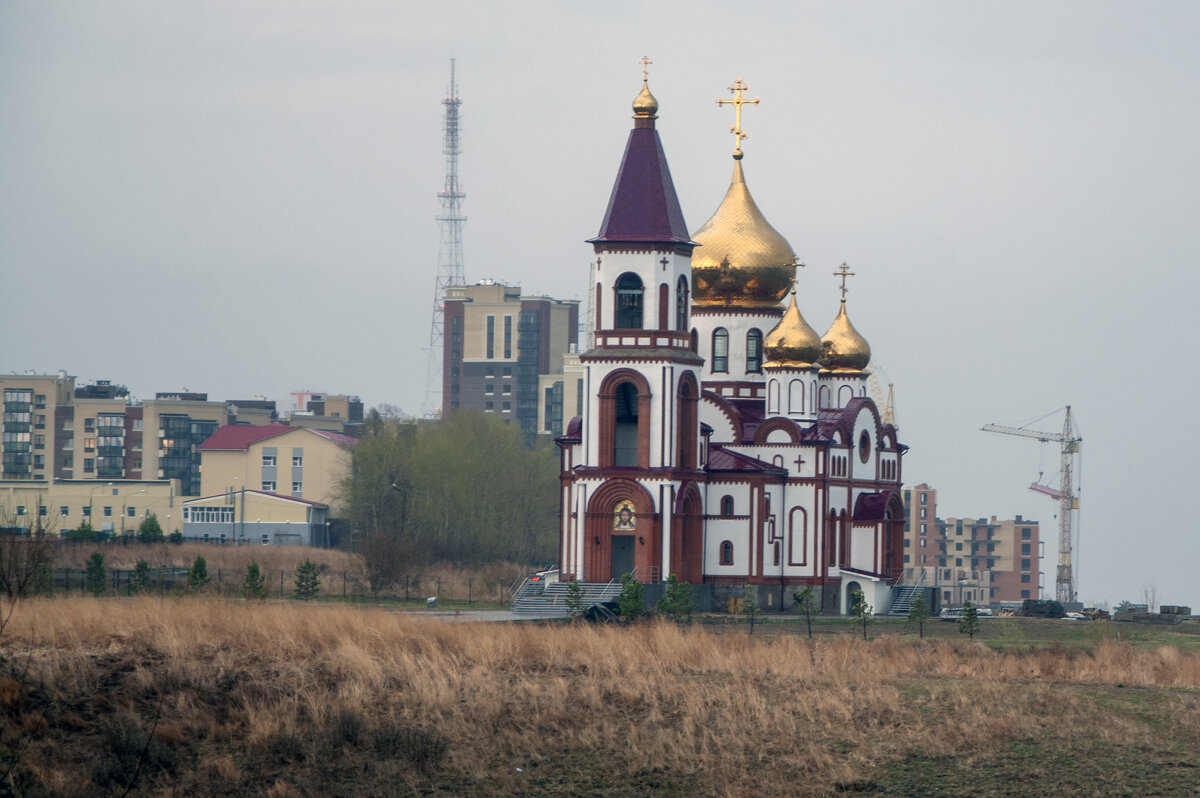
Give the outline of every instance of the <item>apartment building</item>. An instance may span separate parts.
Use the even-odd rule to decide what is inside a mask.
[[[942,605],[959,606],[966,600],[983,604],[1002,601],[1017,601],[1040,596],[1040,529],[1037,521],[1024,519],[1019,515],[1012,519],[998,520],[995,516],[975,518],[939,518],[936,513],[938,492],[926,483],[902,490],[906,519],[904,549],[905,581],[936,586]]]
[[[444,317],[442,406],[445,413],[465,408],[498,414],[519,424],[527,435],[561,432],[563,409],[561,391],[555,392],[553,380],[547,385],[539,379],[544,375],[562,375],[564,355],[577,343],[578,301],[522,296],[519,287],[486,281],[474,285],[447,287]],[[546,429],[544,404],[549,387],[551,429]]]

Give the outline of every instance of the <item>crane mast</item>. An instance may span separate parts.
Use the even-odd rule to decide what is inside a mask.
[[[1059,503],[1059,526],[1058,559],[1056,573],[1056,600],[1063,604],[1076,601],[1077,594],[1073,554],[1073,516],[1079,505],[1075,482],[1075,458],[1080,452],[1081,437],[1074,433],[1072,420],[1071,407],[1067,405],[1062,433],[1037,431],[1024,428],[987,424],[982,427],[983,431],[1034,439],[1043,442],[1054,442],[1060,444],[1061,455],[1059,488],[1054,488],[1035,481],[1029,489],[1056,499]]]

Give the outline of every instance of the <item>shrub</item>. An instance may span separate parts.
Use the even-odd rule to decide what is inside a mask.
[[[565,605],[568,612],[569,618],[573,621],[577,620],[584,612],[583,601],[583,590],[578,578],[568,584],[565,600]]]
[[[248,599],[265,599],[268,595],[268,589],[266,585],[265,578],[256,562],[253,559],[247,568],[242,587],[243,596]]]
[[[198,555],[194,561],[188,572],[188,590],[195,592],[201,590],[211,581],[207,571],[207,563],[203,556]]]
[[[666,589],[657,606],[659,610],[669,619],[680,624],[688,624],[691,620],[691,614],[694,608],[694,597],[689,582],[680,582],[675,574],[669,574]]]
[[[979,623],[977,611],[974,605],[969,600],[963,603],[963,611],[959,621],[959,632],[963,634],[967,634],[972,641],[979,628]]]
[[[103,554],[96,550],[88,559],[85,572],[85,589],[94,595],[98,596],[106,590],[106,573]]]
[[[311,560],[307,559],[298,565],[295,578],[295,596],[301,599],[306,600],[315,598],[319,592],[320,579],[317,566]]]
[[[755,625],[763,619],[765,613],[758,600],[756,589],[751,585],[745,585],[743,589],[742,612],[743,617],[749,622],[749,634],[753,636]]]
[[[142,522],[138,527],[137,534],[139,541],[144,542],[157,542],[162,541],[164,536],[162,528],[155,514],[151,512]]]
[[[852,627],[861,627],[862,634],[865,641],[868,637],[868,625],[874,621],[872,613],[873,609],[871,605],[867,603],[866,597],[863,592],[859,591],[854,593],[850,621]]]
[[[910,607],[907,618],[907,622],[911,625],[917,626],[919,632],[919,636],[923,639],[924,628],[929,616],[928,599],[925,593],[922,591],[915,594],[913,602]]]
[[[97,536],[96,531],[87,519],[84,519],[76,529],[67,530],[65,537],[69,541],[88,541],[95,540]]]
[[[183,536],[181,532],[176,528],[168,537],[168,541],[173,544],[179,545],[183,543]]]
[[[808,638],[812,639],[812,618],[818,611],[812,587],[806,587],[793,595],[793,600],[800,614],[806,621]]]
[[[644,588],[636,579],[632,573],[627,573],[621,576],[622,589],[617,601],[619,613],[626,622],[633,622],[639,619],[644,613]]]
[[[150,592],[151,588],[149,564],[143,559],[138,559],[130,576],[129,589],[130,594],[135,595]]]

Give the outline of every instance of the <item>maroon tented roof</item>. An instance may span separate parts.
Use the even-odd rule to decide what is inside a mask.
[[[625,151],[600,231],[589,243],[614,242],[692,244],[657,131],[651,127],[638,127],[631,130]]]

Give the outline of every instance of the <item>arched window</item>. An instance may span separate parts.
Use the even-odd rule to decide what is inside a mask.
[[[613,466],[638,466],[638,391],[632,383],[624,382],[619,385],[615,392],[615,426]]]
[[[728,373],[728,350],[729,338],[728,331],[724,328],[717,328],[712,335],[712,371],[715,373]]]
[[[721,513],[722,517],[732,517],[734,514],[734,500],[732,496],[725,495],[721,501]]]
[[[690,347],[692,352],[698,352],[698,332],[696,328],[691,329],[691,345]]]
[[[669,286],[665,283],[661,283],[659,289],[658,329],[665,331],[669,329],[668,323],[669,315]]]
[[[683,332],[688,329],[689,313],[689,298],[688,283],[686,277],[680,276],[677,282],[676,291],[676,331]]]
[[[749,373],[756,373],[761,372],[762,360],[762,334],[760,330],[756,329],[752,329],[747,332],[746,345],[746,371]]]
[[[643,324],[643,281],[634,273],[625,273],[618,278],[615,288],[616,298],[614,327],[618,329],[641,329]]]
[[[720,565],[733,565],[733,545],[731,541],[725,540],[720,545]]]

